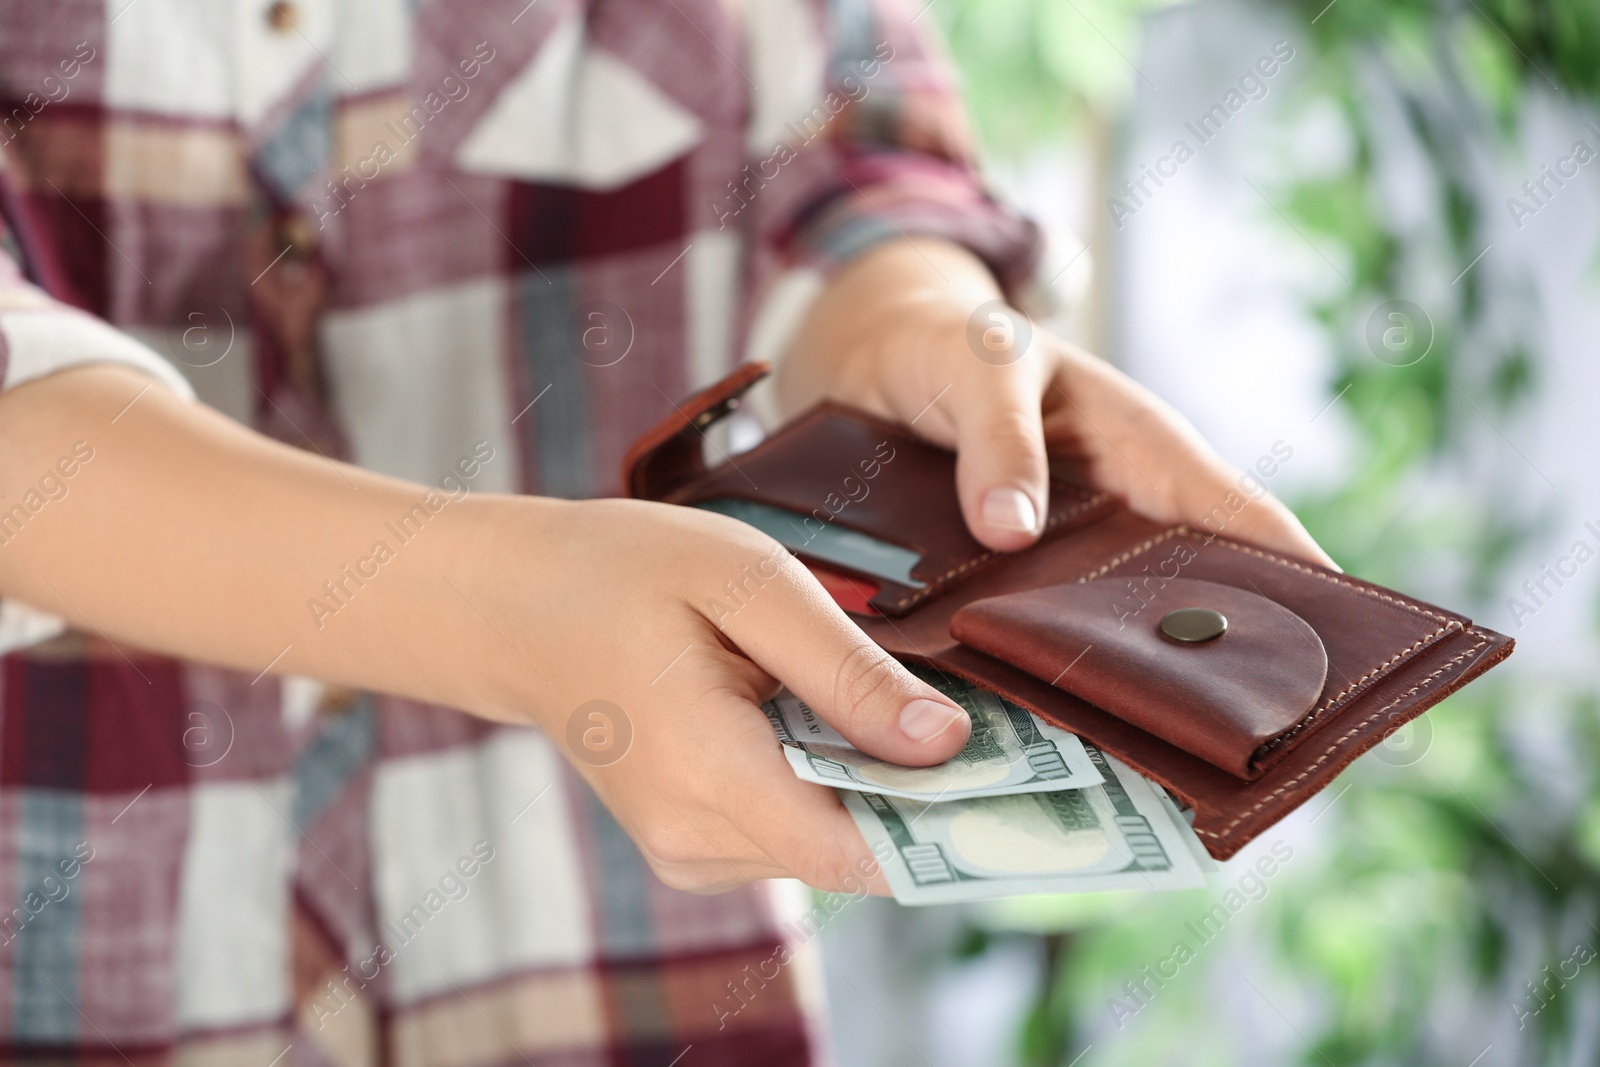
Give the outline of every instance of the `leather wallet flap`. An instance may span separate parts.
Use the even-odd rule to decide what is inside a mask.
[[[769,373],[769,366],[761,361],[739,365],[734,372],[682,402],[673,405],[675,411],[638,438],[630,448],[623,462],[621,482],[628,496],[644,499],[661,499],[684,483],[704,474],[706,469],[703,454],[706,429],[735,409],[742,395]]]
[[[964,522],[955,486],[955,456],[902,427],[825,402],[717,470],[696,473],[686,463],[677,465],[685,479],[658,497],[672,503],[693,505],[731,497],[780,509],[795,516],[800,542],[790,548],[806,556],[806,538],[824,526],[856,531],[914,554],[918,561],[909,569],[913,585],[866,571],[861,575],[881,583],[869,604],[883,615],[899,617],[1005,557],[973,539]],[[1112,498],[1052,479],[1043,535],[1046,540],[1094,521],[1114,508]],[[660,451],[650,466],[636,465],[634,473],[661,467],[671,452]],[[675,442],[696,430],[678,430]]]
[[[1203,580],[1176,578],[1153,590],[1137,614],[1123,607],[1123,583],[1112,578],[1068,583],[976,600],[954,614],[950,629],[955,639],[1024,670],[1242,779],[1260,775],[1256,757],[1262,748],[1294,728],[1311,712],[1324,688],[1329,664],[1321,639],[1307,622],[1277,603],[1248,590]]]

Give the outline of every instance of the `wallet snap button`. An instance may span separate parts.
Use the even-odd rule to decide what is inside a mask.
[[[1159,625],[1161,632],[1174,640],[1186,643],[1200,643],[1212,640],[1224,634],[1228,627],[1228,620],[1223,614],[1212,609],[1189,607],[1170,611],[1161,618]]]

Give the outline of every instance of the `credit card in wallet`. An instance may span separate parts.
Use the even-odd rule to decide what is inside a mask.
[[[737,498],[722,497],[700,502],[693,506],[740,520],[764,532],[795,553],[914,589],[922,588],[924,584],[911,576],[911,570],[921,559],[917,553],[864,533],[781,508]]]

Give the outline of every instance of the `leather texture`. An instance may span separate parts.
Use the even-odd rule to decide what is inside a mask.
[[[821,404],[750,450],[709,469],[701,456],[703,430],[766,371],[754,363],[686,402],[630,450],[622,482],[634,496],[687,504],[722,496],[745,498],[844,526],[917,551],[922,558],[910,573],[921,589],[885,582],[869,603],[879,614],[853,616],[866,634],[898,658],[954,673],[997,692],[1109,752],[1160,784],[1195,812],[1194,829],[1214,857],[1224,860],[1326,786],[1355,758],[1512,653],[1513,641],[1462,616],[1355,578],[1234,541],[1224,534],[1148,520],[1102,494],[1053,478],[1045,536],[1022,553],[991,553],[967,535],[955,491],[955,454],[916,439],[910,431],[839,404]],[[1106,633],[1107,620],[1154,628],[1167,597],[1185,600],[1181,582],[1226,588],[1233,605],[1226,642],[1243,623],[1253,636],[1251,656],[1177,656],[1141,638]],[[1099,646],[1063,676],[1075,641],[1092,642],[1105,636],[1107,660],[1075,677]],[[1247,695],[1245,705],[1225,707],[1228,692]],[[1027,594],[999,613],[991,603]],[[1323,650],[1314,654],[1306,629]]]
[[[739,497],[785,508],[820,524],[835,523],[914,550],[922,557],[911,573],[921,589],[886,580],[870,603],[881,614],[897,617],[1002,557],[970,537],[954,490],[950,453],[907,434],[903,429],[856,410],[825,402],[793,421],[751,454],[754,467],[741,456],[701,477],[691,479],[660,497],[673,503],[692,504],[719,497]],[[1108,497],[1055,480],[1046,515],[1046,537],[1054,537],[1113,509],[1115,503]],[[781,471],[769,472],[766,456],[773,454],[809,456],[806,465],[783,463]]]
[[[703,453],[706,429],[737,407],[740,397],[770,372],[766,363],[753,362],[742,365],[731,374],[675,406],[676,414],[665,419],[635,441],[624,458],[622,483],[628,496],[645,499],[661,499],[673,488],[705,473],[706,469]]]
[[[1249,779],[1261,774],[1255,759],[1264,746],[1288,733],[1313,709],[1323,691],[1329,664],[1320,638],[1306,622],[1278,604],[1248,589],[1190,578],[1163,579],[1131,595],[1122,579],[1098,578],[975,600],[953,614],[950,634],[965,645],[1009,663],[1239,777]],[[1212,640],[1189,644],[1167,637],[1159,626],[1165,612],[1192,607],[1212,608],[1227,618],[1227,631]]]

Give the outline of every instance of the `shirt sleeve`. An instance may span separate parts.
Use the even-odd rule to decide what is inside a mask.
[[[185,398],[193,398],[193,390],[179,372],[159,354],[95,317],[53,299],[23,277],[4,223],[0,221],[0,389],[7,389],[67,368],[98,362],[116,363],[136,368]],[[65,621],[9,598],[0,601],[0,655],[47,640],[65,630]],[[25,500],[0,499],[0,511],[26,506]]]
[[[784,350],[829,276],[850,259],[880,242],[915,236],[941,237],[967,247],[988,265],[1011,300],[1037,304],[1039,291],[1033,280],[1042,249],[1038,226],[992,196],[979,177],[953,68],[933,27],[934,20],[895,0],[840,0],[828,5],[827,49],[818,97],[809,109],[801,107],[777,129],[770,151],[751,145],[754,158],[716,212],[721,226],[738,222],[755,227],[758,298],[748,326],[747,348],[751,358],[774,361]],[[798,63],[804,49],[793,48]]]
[[[192,388],[172,364],[150,348],[93,316],[54,300],[24,278],[15,260],[0,241],[0,389],[8,389],[66,368],[100,362],[118,363],[138,369],[179,394],[192,399]]]

